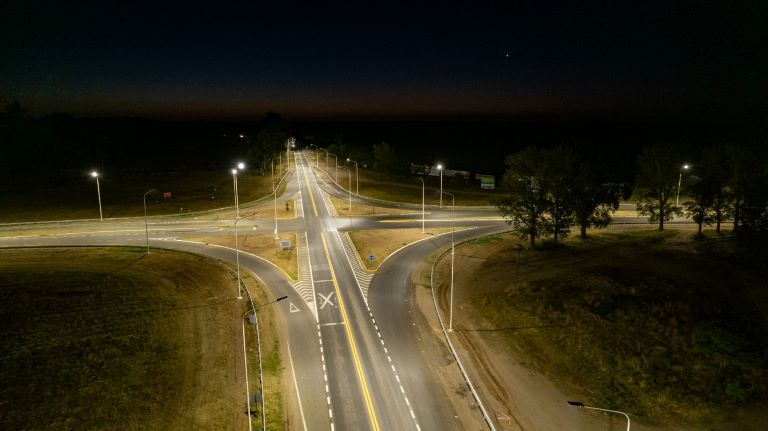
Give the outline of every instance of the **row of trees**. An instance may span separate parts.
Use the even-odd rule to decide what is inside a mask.
[[[639,214],[647,217],[663,231],[665,222],[676,216],[688,217],[699,225],[699,234],[704,225],[714,224],[719,234],[723,222],[732,220],[735,232],[768,233],[768,158],[765,150],[738,145],[715,145],[701,149],[697,157],[686,166],[681,147],[665,144],[655,144],[642,149],[637,160],[635,184],[632,196]],[[530,247],[535,247],[536,239],[550,237],[556,242],[569,234],[572,227],[579,226],[581,237],[586,237],[587,228],[602,228],[610,225],[612,213],[616,210],[623,195],[629,188],[612,180],[610,172],[612,167],[601,152],[593,151],[579,151],[567,145],[546,149],[531,147],[509,156],[506,161],[508,168],[502,179],[506,195],[497,202],[497,206],[519,238],[530,241]],[[677,206],[678,193],[684,196],[684,204]]]
[[[638,159],[638,172],[635,191],[638,212],[649,217],[651,221],[659,223],[659,229],[663,230],[665,222],[676,216],[685,216],[697,223],[699,235],[704,225],[714,224],[716,231],[720,234],[722,222],[733,221],[733,232],[752,233],[762,233],[768,231],[768,160],[765,150],[741,145],[714,145],[703,148],[692,163],[686,165],[678,148],[660,144],[656,144],[643,149]],[[678,206],[675,198],[674,206],[672,199],[678,192],[687,197],[682,205]]]
[[[581,237],[586,237],[586,229],[606,227],[610,222],[610,214],[618,208],[622,193],[621,185],[610,182],[605,170],[599,168],[599,153],[577,152],[573,147],[560,146],[549,149],[531,147],[509,156],[506,160],[508,168],[502,179],[502,184],[507,194],[496,203],[500,212],[508,221],[516,235],[524,240],[529,240],[531,248],[535,247],[536,239],[551,236],[555,242],[569,234],[572,227],[579,226]]]

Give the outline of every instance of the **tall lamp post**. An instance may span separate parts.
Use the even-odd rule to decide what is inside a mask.
[[[239,251],[238,238],[238,234],[237,223],[241,220],[239,217],[234,221],[235,241],[236,257],[237,275],[238,299],[242,299],[241,286],[240,266],[239,261]]]
[[[443,168],[442,164],[438,164],[437,167],[440,173],[440,201],[439,205],[441,209],[442,208],[442,204],[443,186]]]
[[[93,171],[90,175],[96,179],[97,189],[98,203],[99,207],[100,221],[103,221],[103,217],[101,199],[100,194],[99,173],[95,171]]]
[[[335,157],[335,181],[338,182],[338,162],[337,157],[335,154],[331,153],[328,153],[326,150],[326,154],[329,155],[329,154]],[[327,156],[326,159],[327,161]]]
[[[347,169],[348,173],[348,191],[349,199],[348,197],[349,202],[349,206],[350,216],[351,217],[352,206],[351,191],[351,169]]]
[[[679,199],[681,184],[682,174],[683,170],[687,170],[690,166],[687,164],[683,164],[680,170],[679,177],[678,186],[677,190],[676,207],[679,207]]]
[[[151,253],[150,252],[148,238],[148,231],[147,214],[146,199],[147,195],[158,190],[154,189],[149,189],[143,196],[144,215],[145,227],[145,233],[147,254]]]
[[[244,313],[241,319],[242,336],[245,371],[246,400],[248,419],[249,431],[252,431],[250,401],[250,396],[248,379],[247,353],[245,335],[245,327],[244,323],[245,317],[253,313],[253,322],[256,328],[257,346],[259,373],[259,383],[262,393],[261,399],[262,411],[262,430],[266,430],[266,410],[264,396],[263,374],[259,332],[258,321],[256,310],[265,306],[278,302],[287,298],[287,296],[283,296],[272,301],[256,306],[251,305],[252,309]]]
[[[352,162],[355,164],[356,182],[356,192],[355,194],[359,196],[359,185],[358,166],[358,162],[355,160],[350,160],[350,158],[347,158],[347,162]]]
[[[423,178],[422,177],[418,177],[422,183],[422,233],[425,233],[425,183]]]
[[[242,171],[245,167],[244,163],[241,162],[237,164],[237,167],[231,170],[233,176],[234,194],[234,199],[236,211],[236,218],[239,218],[239,204],[238,189],[237,176],[238,170]]]
[[[444,193],[452,197],[452,219],[451,242],[451,277],[449,311],[449,332],[453,332],[452,326],[453,314],[453,303],[454,281],[454,268],[455,244],[454,240],[455,222],[455,196],[450,193],[446,192]]]
[[[630,427],[631,423],[629,415],[626,413],[621,411],[599,408],[585,405],[581,402],[575,401],[568,401],[568,404],[576,407],[594,410],[623,415],[627,420],[627,424],[626,431],[630,431]]]

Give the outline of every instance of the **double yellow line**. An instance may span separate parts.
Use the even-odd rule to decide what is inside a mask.
[[[372,429],[376,431],[380,430],[374,407],[360,360],[356,344],[343,300],[332,263],[324,234],[321,235],[326,256],[328,261],[332,279],[334,286],[343,320],[353,358],[363,393]]]

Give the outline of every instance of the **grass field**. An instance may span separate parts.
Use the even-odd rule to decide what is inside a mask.
[[[417,176],[403,175],[390,175],[363,168],[358,169],[359,187],[356,185],[353,166],[352,175],[352,187],[353,193],[359,189],[359,195],[389,201],[422,204],[422,184]],[[477,181],[471,180],[467,181],[444,177],[443,182],[443,191],[455,194],[455,202],[456,206],[465,205],[493,205],[493,200],[500,195],[498,191],[490,190],[481,190]],[[439,205],[440,181],[439,177],[426,176],[425,181],[424,200],[427,205]],[[347,190],[348,182],[346,170],[339,168],[339,184]],[[443,205],[451,205],[451,198],[447,195],[443,195]],[[335,175],[335,171],[332,166],[328,171],[332,179]],[[321,170],[325,168],[321,162]]]
[[[0,429],[154,429],[159,430],[192,429],[247,429],[240,320],[246,304],[236,299],[235,281],[230,273],[200,257],[158,250],[146,256],[140,248],[114,248],[36,249],[0,249],[0,313],[2,324],[0,367]],[[275,334],[267,335],[265,355],[269,358],[278,395],[267,392],[279,422],[281,418],[279,390],[279,353]],[[263,329],[274,328],[268,314],[261,315]],[[265,298],[259,287],[250,281],[251,290]],[[255,356],[249,364],[255,369]],[[251,388],[259,388],[252,379]]]
[[[711,235],[704,239],[696,239],[693,232],[645,230],[632,230],[618,233],[603,232],[586,241],[571,238],[561,247],[543,246],[539,251],[522,251],[517,268],[516,240],[509,235],[490,237],[459,248],[456,255],[458,304],[454,329],[479,336],[488,331],[503,334],[509,347],[528,364],[561,384],[565,392],[579,396],[591,404],[628,411],[641,422],[707,429],[712,424],[723,423],[736,416],[738,407],[764,403],[768,394],[768,328],[765,317],[768,307],[764,270],[743,263],[734,253],[739,249],[731,237]]]
[[[245,231],[238,236],[238,246],[241,251],[251,253],[264,258],[273,263],[280,268],[294,280],[298,280],[298,261],[296,243],[297,235],[293,233],[280,233],[279,240],[275,240],[272,234],[266,234],[250,235]],[[189,240],[201,242],[208,244],[214,244],[232,248],[235,248],[235,237],[232,235],[230,236],[190,237]],[[285,240],[291,241],[291,247],[286,249],[280,249],[280,240]]]
[[[376,270],[390,254],[402,247],[416,241],[434,236],[441,233],[450,232],[451,228],[431,228],[426,230],[426,233],[421,233],[421,229],[409,229],[388,229],[355,231],[349,233],[351,239],[366,268],[370,270]],[[370,260],[368,256],[374,256],[374,260]]]
[[[181,214],[230,206],[234,206],[234,191],[232,175],[227,171],[196,170],[192,171],[177,170],[159,174],[139,174],[134,172],[114,173],[105,172],[100,180],[103,217],[107,218],[143,215],[143,197],[146,192],[153,189],[158,190],[147,196],[147,215]],[[14,186],[0,184],[0,222],[18,222],[90,218],[99,218],[98,198],[95,180],[86,172],[68,172],[43,173],[35,177],[14,179]],[[247,171],[238,176],[238,193],[241,205],[268,195],[272,192],[272,180],[269,175],[263,176]],[[161,192],[172,192],[172,199],[163,200]]]

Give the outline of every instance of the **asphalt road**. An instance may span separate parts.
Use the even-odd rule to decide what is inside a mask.
[[[278,304],[289,331],[283,338],[288,344],[290,373],[300,406],[294,416],[301,417],[302,429],[361,430],[431,430],[460,429],[460,420],[451,403],[451,393],[444,388],[430,363],[428,352],[439,349],[437,339],[420,336],[416,326],[423,323],[414,314],[413,289],[409,278],[415,264],[437,249],[450,244],[450,235],[439,236],[403,249],[387,261],[373,277],[361,269],[345,235],[346,230],[421,227],[421,214],[371,216],[350,218],[335,216],[326,195],[348,196],[346,192],[321,171],[311,168],[301,153],[296,153],[296,170],[286,177],[285,192],[277,199],[259,206],[281,205],[288,199],[296,199],[297,218],[281,220],[240,220],[237,227],[242,236],[251,233],[298,232],[300,240],[300,281],[292,284],[282,272],[261,258],[241,252],[239,258],[241,267],[254,273],[275,297],[287,295],[289,299]],[[37,246],[123,245],[144,245],[146,240],[144,218],[117,219],[0,225],[0,247]],[[235,251],[229,248],[184,241],[189,236],[232,235],[234,231],[233,220],[219,220],[219,214],[207,213],[172,217],[154,217],[149,224],[150,246],[193,252],[227,262],[235,262]],[[492,208],[459,208],[428,206],[423,218],[431,226],[477,227],[455,233],[456,242],[502,231],[508,228]],[[614,218],[616,223],[646,223],[644,218],[623,216]],[[242,205],[240,215],[245,217],[255,205]],[[354,196],[353,201],[367,203],[365,198]],[[420,205],[401,205],[420,211]],[[231,288],[233,298],[238,291],[234,283]],[[624,214],[634,208],[624,204]]]

